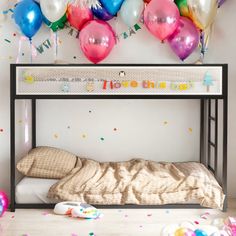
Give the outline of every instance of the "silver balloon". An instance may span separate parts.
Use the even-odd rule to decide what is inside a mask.
[[[62,18],[65,13],[67,9],[68,0],[40,0],[40,4],[43,15],[51,22],[55,22]]]
[[[122,5],[121,9],[120,10],[120,15],[123,21],[127,26],[131,27],[135,25],[140,19],[142,15],[144,8],[144,4],[143,0],[125,0]]]

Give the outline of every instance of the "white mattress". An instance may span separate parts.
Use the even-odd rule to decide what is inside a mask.
[[[49,189],[52,185],[58,181],[57,179],[47,179],[33,178],[25,177],[17,184],[16,189],[16,203],[26,204],[33,203],[31,204],[44,203],[56,203],[56,200],[54,200],[47,198],[47,194]]]

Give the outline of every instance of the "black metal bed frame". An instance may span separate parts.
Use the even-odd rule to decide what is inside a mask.
[[[32,112],[32,148],[37,147],[36,136],[36,111],[37,100],[44,99],[196,99],[200,100],[200,156],[199,161],[205,165],[216,177],[223,189],[224,194],[226,195],[223,211],[227,211],[227,145],[228,107],[228,64],[207,64],[201,65],[187,64],[158,64],[106,64],[96,65],[97,67],[102,66],[115,66],[119,67],[124,66],[128,67],[137,66],[146,66],[150,67],[155,66],[163,66],[167,67],[172,66],[194,66],[198,67],[207,66],[218,66],[222,67],[222,95],[138,95],[67,95],[16,95],[16,73],[17,67],[35,67],[50,66],[55,67],[59,66],[68,67],[79,67],[81,66],[90,68],[95,65],[79,64],[81,65],[72,64],[66,65],[44,64],[11,64],[10,107],[10,124],[11,130],[10,145],[11,165],[10,163],[11,183],[11,201],[10,210],[14,212],[16,208],[28,209],[33,208],[44,209],[53,208],[55,204],[19,204],[15,202],[15,189],[16,185],[15,174],[16,170],[15,165],[15,100],[22,99],[31,100]],[[172,204],[170,205],[100,205],[95,207],[102,208],[181,208],[203,208],[198,204]],[[223,128],[222,167],[222,175],[220,179],[216,176],[219,168],[218,163],[219,154],[218,145],[219,108],[218,100],[222,100],[222,110],[223,120],[221,126]],[[215,125],[214,128],[215,140],[211,140],[211,125],[213,121]],[[211,166],[211,148],[214,148],[214,166]],[[212,103],[213,99],[215,103],[215,114],[212,114]]]

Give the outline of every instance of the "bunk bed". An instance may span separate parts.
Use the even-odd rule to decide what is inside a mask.
[[[37,100],[46,99],[163,99],[190,99],[199,100],[200,104],[200,153],[199,162],[206,167],[222,189],[225,196],[222,210],[226,211],[227,207],[227,108],[227,80],[228,72],[226,64],[188,65],[176,65],[134,64],[122,65],[114,64],[92,65],[61,65],[39,64],[11,64],[11,105],[10,103],[11,118],[11,212],[18,208],[52,208],[55,202],[36,201],[38,197],[28,200],[24,186],[28,186],[32,191],[27,194],[39,191],[43,199],[46,191],[57,181],[52,179],[51,180],[30,178],[24,178],[18,184],[16,180],[16,137],[15,133],[16,127],[15,121],[16,117],[16,100],[31,100],[32,122],[32,130],[31,137],[32,149],[37,148],[36,131],[36,122],[37,106]],[[126,204],[124,205],[98,204],[98,207],[111,208],[186,208],[195,208],[202,207],[197,203],[192,202],[185,204],[176,202],[176,204]]]

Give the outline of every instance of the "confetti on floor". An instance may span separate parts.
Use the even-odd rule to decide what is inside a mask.
[[[45,216],[49,215],[49,212],[46,212],[46,211],[41,214]]]
[[[198,221],[194,221],[194,223],[198,225],[200,223]]]
[[[90,231],[89,236],[95,236],[95,235],[92,231],[91,233]]]
[[[102,141],[106,140],[102,137],[99,139]]]
[[[166,214],[169,214],[171,212],[168,210],[166,210]]]
[[[127,213],[124,217],[128,218],[126,217],[128,217]]]
[[[10,217],[12,218],[12,219],[16,217],[14,215]]]
[[[6,42],[11,43],[11,41],[7,39],[4,39]]]
[[[147,214],[148,217],[151,217],[153,215],[151,214]]]

